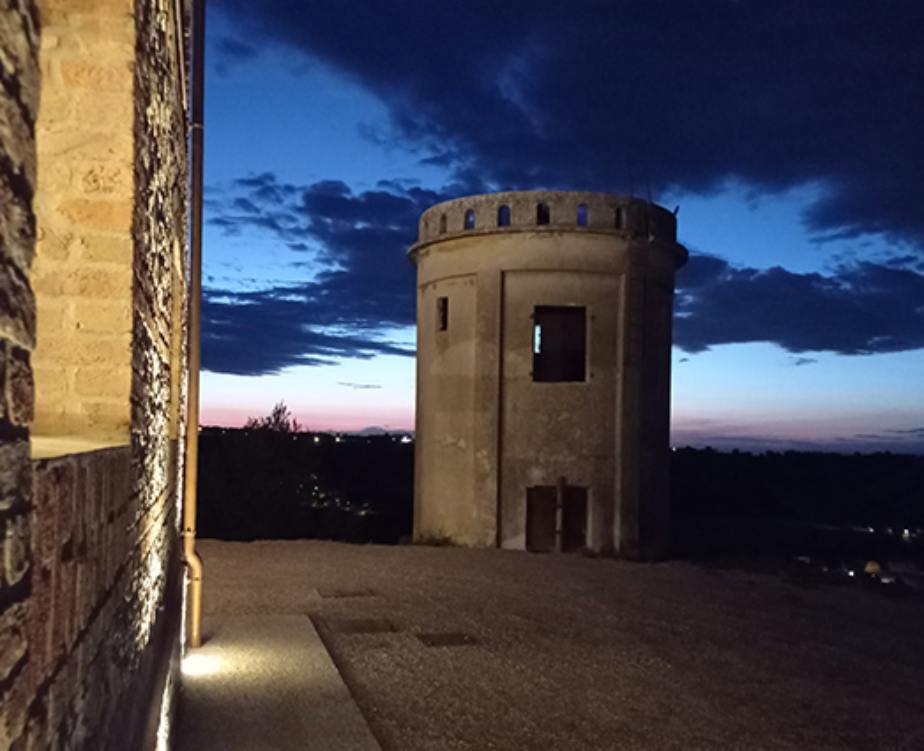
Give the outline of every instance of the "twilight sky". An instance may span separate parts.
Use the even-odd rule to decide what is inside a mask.
[[[207,34],[205,266],[203,318],[203,423],[237,425],[283,399],[310,429],[412,428],[414,403],[414,268],[404,259],[421,211],[438,200],[491,190],[578,189],[633,193],[678,210],[679,238],[691,251],[690,264],[678,274],[673,363],[673,444],[747,448],[924,451],[924,49],[924,5],[913,1],[737,2],[722,0],[671,2],[355,0],[210,0]]]

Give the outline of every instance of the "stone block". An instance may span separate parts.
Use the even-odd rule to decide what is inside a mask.
[[[26,273],[33,256],[33,249],[35,233],[34,219],[29,205],[31,190],[20,185],[17,189],[13,188],[11,177],[18,183],[20,175],[26,167],[20,162],[17,172],[10,176],[4,175],[0,176],[0,234],[4,239],[2,252],[7,258],[22,274]],[[0,109],[0,123],[6,114]]]
[[[121,335],[105,335],[83,334],[79,336],[49,336],[44,339],[43,346],[54,351],[55,356],[51,361],[63,365],[67,363],[74,366],[99,365],[128,360],[130,351],[130,335],[126,332]],[[39,406],[44,409],[44,403]],[[70,408],[71,412],[77,411]]]
[[[41,308],[37,313],[37,340],[41,341],[46,336],[62,335],[74,329],[71,313],[72,303],[65,300],[58,300],[50,299],[43,301]]]
[[[77,603],[77,566],[74,559],[61,563],[57,580],[58,588],[55,599],[56,607],[56,616],[62,617],[62,628],[61,635],[64,646],[64,651],[68,653],[72,650],[78,633],[78,623],[79,617]]]
[[[82,632],[86,627],[96,601],[96,595],[94,578],[95,574],[95,562],[82,557],[76,561],[75,599],[76,627],[78,632]]]
[[[8,414],[9,408],[7,396],[3,387],[6,380],[7,358],[8,360],[7,344],[4,340],[0,339],[0,419],[6,419]]]
[[[30,45],[27,31],[30,27],[29,20],[25,15],[16,11],[14,6],[5,11],[0,18],[0,65],[7,76],[21,76],[33,63],[34,48]]]
[[[61,128],[74,127],[80,123],[74,115],[75,104],[74,97],[68,92],[60,91],[50,87],[46,87],[47,92],[42,95],[38,119],[44,132],[54,128]],[[56,43],[50,39],[43,42],[43,52]],[[49,66],[46,64],[46,73]],[[47,54],[44,59],[48,60]]]
[[[134,5],[132,0],[41,0],[42,21],[49,24],[57,22],[71,20],[74,15],[89,14],[99,17],[119,18],[129,16],[133,13]]]
[[[131,96],[124,92],[115,93],[102,91],[86,92],[68,92],[68,96],[72,99],[75,120],[85,132],[120,132],[127,122],[131,122],[133,115],[133,102]],[[123,159],[106,165],[107,168],[116,168],[129,170],[122,177],[131,181],[131,160]]]
[[[27,574],[29,567],[29,550],[30,536],[28,524],[28,519],[24,514],[16,517],[6,520],[2,543],[2,557],[0,557],[0,585],[12,586],[19,583]]]
[[[40,713],[34,713],[30,714],[26,729],[24,736],[26,742],[25,751],[43,751],[51,747],[51,740],[48,735],[47,720],[45,710]]]
[[[34,386],[28,351],[20,347],[9,347],[9,356],[6,363],[6,391],[8,402],[8,413],[10,421],[15,425],[26,426],[32,421],[34,414]]]
[[[57,662],[64,656],[67,646],[67,638],[68,620],[70,616],[67,603],[61,601],[66,595],[66,584],[64,574],[64,567],[59,564],[52,571],[53,601],[53,607],[51,629],[51,648],[53,661]]]
[[[75,463],[73,459],[67,458],[55,462],[54,471],[47,477],[53,486],[52,491],[55,497],[54,506],[58,514],[57,527],[57,554],[60,559],[63,548],[70,543],[73,534],[74,516],[75,474]]]
[[[7,681],[13,671],[25,658],[28,644],[27,639],[27,605],[23,603],[17,603],[5,610],[0,616],[0,683]]]
[[[9,263],[0,262],[0,289],[4,290],[4,295],[0,297],[0,335],[11,340],[17,345],[30,349],[35,346],[35,300],[31,288],[22,273]]]
[[[92,230],[121,231],[130,232],[132,217],[132,204],[130,200],[104,200],[81,198],[72,198],[61,202],[58,206],[58,211],[76,224]]]
[[[116,92],[125,92],[130,93],[132,89],[133,75],[132,66],[124,64],[111,64],[74,60],[62,60],[60,64],[61,76],[64,84],[69,87],[89,89],[93,91]]]
[[[50,227],[49,214],[45,212],[38,228],[37,258],[33,270],[33,279],[45,272],[46,269],[55,269],[58,262],[64,262],[70,260],[72,256],[72,248],[76,239],[73,232],[55,230]]]
[[[132,321],[132,313],[130,300],[126,295],[125,299],[117,300],[83,299],[76,301],[74,305],[74,318],[76,327],[82,331],[97,333],[127,332],[131,329]]]
[[[80,246],[80,257],[82,261],[94,262],[131,264],[133,251],[133,242],[130,236],[107,235],[87,233],[83,236],[83,241]]]
[[[91,299],[124,299],[130,294],[131,284],[131,268],[108,265],[95,265],[65,266],[60,264],[54,268],[40,267],[34,277],[34,286],[39,293],[53,297],[70,296]]]
[[[58,550],[58,511],[57,506],[59,498],[54,480],[54,467],[47,464],[40,464],[34,472],[33,487],[33,510],[31,527],[32,533],[32,553],[36,562],[44,568],[51,568],[56,561]]]
[[[48,713],[47,720],[48,727],[54,732],[59,732],[67,717],[69,709],[77,691],[76,672],[65,664],[57,671],[48,689],[47,700]]]
[[[22,737],[25,730],[29,707],[34,695],[26,682],[22,680],[22,673],[2,697],[2,711],[0,711],[0,749],[15,748],[14,741],[18,743]]]
[[[37,146],[40,163],[44,164],[50,160],[67,158],[78,161],[102,161],[120,164],[131,164],[132,144],[130,137],[103,131],[90,131],[80,128],[69,128],[58,131],[39,130],[37,136]],[[52,186],[45,186],[40,178],[38,197],[41,197],[46,188],[53,194]],[[78,114],[78,119],[83,120]]]
[[[95,397],[108,397],[113,398],[112,409],[88,409],[86,413],[104,416],[113,413],[121,418],[126,416],[128,404],[126,404],[131,382],[131,371],[125,366],[100,366],[81,367],[76,371],[75,388],[75,393],[80,396]],[[91,407],[91,402],[86,404]]]
[[[91,164],[79,171],[80,186],[83,192],[90,195],[109,195],[113,194],[130,195],[132,188],[132,179],[131,170],[127,166],[102,164]]]

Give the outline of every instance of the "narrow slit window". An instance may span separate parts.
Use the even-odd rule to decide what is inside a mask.
[[[476,218],[474,210],[469,209],[465,212],[464,221],[464,229],[468,230],[475,229],[475,224]]]
[[[447,230],[447,218],[445,214],[441,214],[439,222],[439,234],[445,234]]]
[[[534,310],[533,325],[533,381],[538,382],[577,382],[586,381],[586,308],[575,306],[536,306]]]
[[[497,226],[501,227],[510,226],[511,218],[510,207],[507,205],[501,205],[498,209],[497,222]]]
[[[588,208],[586,204],[579,204],[577,207],[576,221],[578,226],[586,227],[588,222]]]
[[[617,229],[622,229],[624,225],[624,216],[622,207],[617,207],[614,212],[614,227]]]
[[[537,204],[536,213],[536,223],[539,225],[546,225],[550,223],[550,210],[548,205],[544,203]]]
[[[446,331],[448,328],[448,297],[439,297],[437,300],[437,329],[440,331]]]

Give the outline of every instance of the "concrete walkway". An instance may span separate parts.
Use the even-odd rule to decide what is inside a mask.
[[[261,750],[378,751],[379,747],[309,618],[304,614],[216,615],[208,616],[207,643],[186,658],[175,746],[176,751],[244,751]]]

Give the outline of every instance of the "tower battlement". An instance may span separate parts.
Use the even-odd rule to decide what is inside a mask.
[[[676,241],[676,220],[673,214],[662,207],[642,199],[605,193],[572,191],[511,191],[462,197],[437,204],[422,213],[419,224],[418,241],[410,250],[411,256],[423,245],[461,235],[531,231],[550,231],[573,230],[620,235],[628,237],[644,237],[671,242]]]

